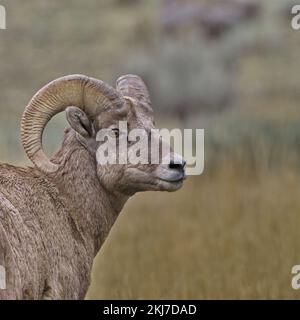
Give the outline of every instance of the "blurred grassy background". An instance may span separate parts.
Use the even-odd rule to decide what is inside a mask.
[[[259,15],[254,19],[237,23],[227,32],[218,37],[208,39],[203,26],[196,23],[178,24],[171,30],[165,26],[165,15],[172,15],[171,1],[119,0],[95,1],[1,0],[7,11],[8,30],[0,32],[0,150],[1,160],[21,164],[29,164],[19,143],[19,121],[24,108],[31,97],[42,85],[59,76],[74,73],[84,73],[112,83],[122,73],[139,73],[145,78],[152,94],[158,127],[205,128],[205,170],[202,176],[189,178],[183,189],[174,194],[160,193],[139,194],[129,201],[95,261],[92,284],[87,298],[217,298],[300,298],[300,292],[291,289],[291,267],[300,263],[299,215],[300,203],[300,154],[299,65],[300,33],[291,30],[286,0],[259,0]],[[45,136],[48,152],[52,153],[59,145],[66,123],[63,115],[58,115],[47,128]],[[187,6],[206,2],[205,0],[180,1]],[[219,0],[224,4],[231,0]]]

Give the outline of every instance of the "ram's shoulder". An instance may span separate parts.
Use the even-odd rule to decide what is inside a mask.
[[[36,176],[36,174],[34,168],[26,167],[21,167],[8,164],[4,163],[0,163],[0,183],[1,181],[1,180],[5,180],[8,178],[12,177],[16,179],[32,178],[32,177]]]
[[[19,208],[22,207],[27,208],[25,207],[31,208],[36,203],[40,205],[44,202],[49,204],[47,206],[61,207],[60,193],[55,183],[42,174],[35,168],[26,168],[18,167],[6,164],[2,164],[0,167],[0,192],[3,195]],[[2,200],[0,196],[0,202]]]
[[[11,186],[12,187],[20,188],[28,186],[32,187],[37,184],[41,181],[41,175],[36,169],[28,167],[20,167],[7,164],[0,164],[0,192],[4,186],[6,188]]]

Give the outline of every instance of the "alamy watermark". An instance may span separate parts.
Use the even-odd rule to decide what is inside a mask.
[[[111,164],[131,164],[135,165],[140,164],[171,164],[169,163],[178,164],[184,162],[187,175],[201,175],[204,169],[204,129],[174,129],[170,130],[166,129],[151,129],[150,131],[145,129],[133,129],[128,132],[128,122],[119,120],[118,127],[114,127],[100,130],[97,135],[96,139],[100,144],[97,150],[97,162],[102,165]]]
[[[293,17],[291,21],[291,25],[294,30],[300,30],[300,4],[298,5],[294,5],[291,10],[291,15],[292,13]]]
[[[5,290],[6,288],[6,271],[4,266],[0,265],[0,290]]]
[[[292,278],[291,285],[294,290],[299,290],[300,288],[300,265],[296,265],[292,267],[292,271],[291,272],[294,276]]]
[[[5,30],[7,26],[6,23],[6,10],[4,6],[2,5],[0,5],[0,30]]]

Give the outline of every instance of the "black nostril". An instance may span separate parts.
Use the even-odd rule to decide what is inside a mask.
[[[185,160],[182,160],[182,163],[175,163],[174,160],[171,160],[169,166],[170,169],[183,170],[185,168],[186,162]]]

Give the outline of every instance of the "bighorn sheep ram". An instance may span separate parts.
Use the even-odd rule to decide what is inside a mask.
[[[6,164],[0,165],[0,265],[4,266],[6,271],[6,290],[0,290],[0,299],[81,299],[85,297],[89,284],[93,260],[128,198],[137,192],[150,190],[165,191],[175,191],[181,187],[185,176],[184,160],[175,163],[174,158],[179,156],[170,151],[171,160],[170,164],[125,164],[114,164],[101,165],[97,162],[96,151],[99,145],[95,135],[100,129],[107,128],[116,134],[119,120],[127,121],[129,129],[140,128],[148,131],[154,128],[153,115],[147,88],[140,77],[133,75],[126,75],[119,78],[115,89],[102,81],[82,75],[70,75],[52,81],[38,92],[32,99],[24,111],[21,124],[21,140],[28,157],[36,167],[21,168]],[[70,127],[65,132],[62,147],[50,160],[43,151],[42,142],[42,133],[47,123],[53,116],[65,110]],[[161,141],[158,134],[154,139]]]

